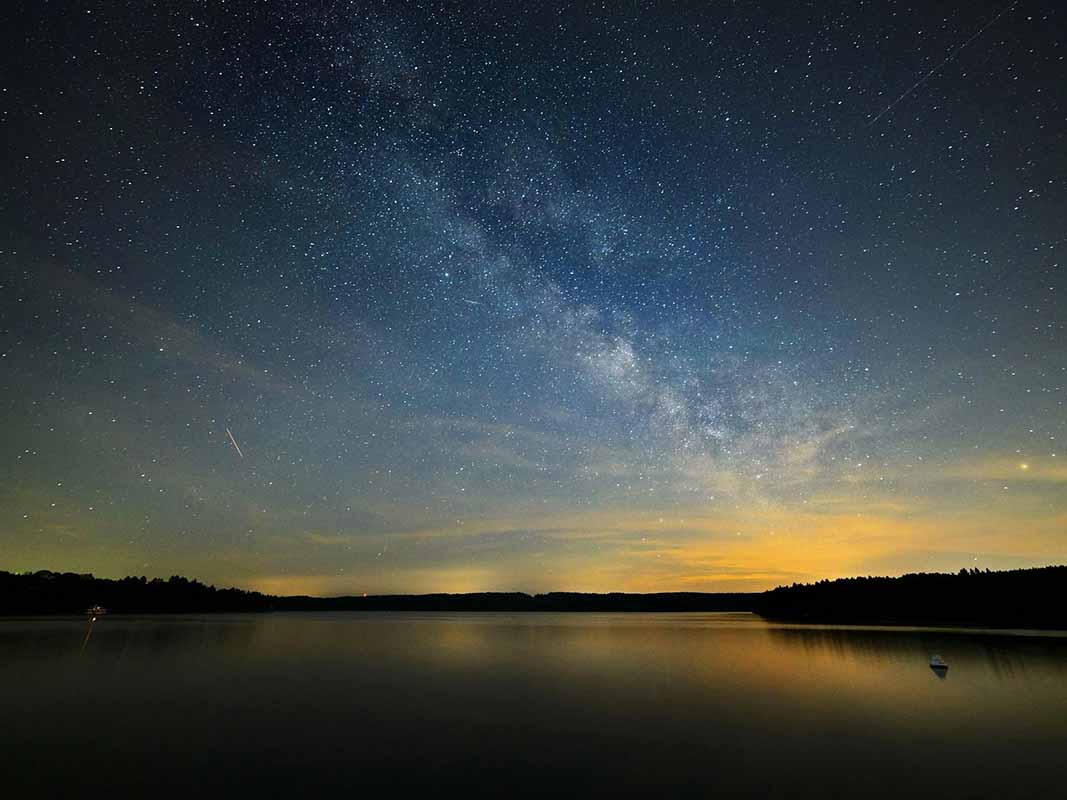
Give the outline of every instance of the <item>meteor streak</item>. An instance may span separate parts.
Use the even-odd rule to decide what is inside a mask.
[[[243,454],[230,429],[226,426],[226,432],[229,438],[242,460],[243,460]]]
[[[922,85],[931,77],[940,70],[961,51],[976,39],[1004,15],[1018,4],[1019,0],[1015,0],[1005,7],[982,27],[965,41],[950,51],[948,55],[937,65],[926,73],[908,89],[885,108],[868,123],[868,127],[872,126],[897,105]]]

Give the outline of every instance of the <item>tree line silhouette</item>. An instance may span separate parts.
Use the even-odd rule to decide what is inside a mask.
[[[0,571],[0,614],[79,613],[98,605],[114,613],[279,611],[548,611],[746,611],[752,608],[752,595],[741,593],[722,594],[692,593],[625,594],[621,593],[595,594],[559,592],[536,595],[521,593],[491,593],[346,596],[336,597],[276,596],[232,588],[220,589],[176,575],[166,580],[158,578],[128,577],[117,580],[98,578],[90,574],[60,573],[45,570],[20,574]]]
[[[60,573],[43,570],[33,573],[16,574],[0,571],[0,614],[79,613],[93,606],[101,606],[111,612],[144,613],[238,611],[266,611],[272,607],[273,598],[264,594],[232,588],[219,589],[179,576],[172,576],[167,581],[159,578],[129,577],[115,580],[96,577],[90,574]]]
[[[857,577],[780,587],[759,595],[753,609],[765,617],[791,621],[926,624],[943,623],[996,627],[1067,628],[1067,565],[1002,571],[962,569],[957,573],[916,573],[895,577]]]
[[[996,572],[964,569],[957,573],[917,573],[896,577],[859,577],[784,586],[762,593],[589,593],[555,592],[542,594],[502,593],[344,596],[340,597],[276,596],[232,588],[220,589],[176,575],[168,579],[133,577],[111,580],[84,574],[43,571],[19,574],[0,571],[0,614],[80,613],[99,605],[114,613],[170,613],[298,611],[335,611],[570,612],[574,611],[637,612],[748,611],[776,620],[807,622],[950,624],[1067,629],[1067,565]]]

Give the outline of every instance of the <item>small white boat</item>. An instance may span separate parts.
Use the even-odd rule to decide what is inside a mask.
[[[102,606],[96,605],[86,610],[86,614],[91,617],[95,618],[103,615],[107,613],[106,609]]]
[[[948,669],[948,665],[940,655],[931,655],[929,666],[933,669],[937,670],[939,669],[946,670]]]

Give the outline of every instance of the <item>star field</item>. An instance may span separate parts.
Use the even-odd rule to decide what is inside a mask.
[[[511,590],[744,590],[837,575],[1043,564],[1067,560],[1064,442],[1067,431],[1062,254],[1067,206],[1067,55],[1063,9],[1049,1],[930,8],[887,2],[666,4],[110,3],[41,3],[8,15],[0,120],[5,140],[0,250],[0,541],[5,569],[66,569],[103,575],[176,573],[271,591],[321,593]]]

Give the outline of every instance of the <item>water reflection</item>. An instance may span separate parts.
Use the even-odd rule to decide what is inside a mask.
[[[837,628],[826,626],[767,626],[768,635],[785,647],[804,649],[807,658],[862,660],[871,666],[888,663],[929,663],[931,653],[941,653],[956,673],[962,665],[998,683],[1026,679],[1028,671],[1035,670],[1034,678],[1038,680],[1067,680],[1067,638],[1061,634],[1036,632],[1032,635],[960,629],[884,628]]]
[[[542,791],[773,796],[1022,796],[1063,786],[1060,748],[1067,718],[1067,638],[1007,636],[967,631],[768,625],[749,615],[276,614],[161,618],[109,617],[86,633],[84,620],[19,620],[0,622],[0,700],[5,711],[0,750],[15,757],[14,787],[32,791],[42,773],[61,791],[79,786],[81,768],[107,766],[124,791],[147,793],[162,782],[189,790],[313,794],[353,787],[403,789],[456,785],[508,794]],[[941,653],[951,666],[952,680],[936,680],[928,666],[931,653]]]
[[[87,623],[86,632],[82,642],[80,653],[84,653],[85,648],[91,637],[96,620],[96,616],[90,616]]]

